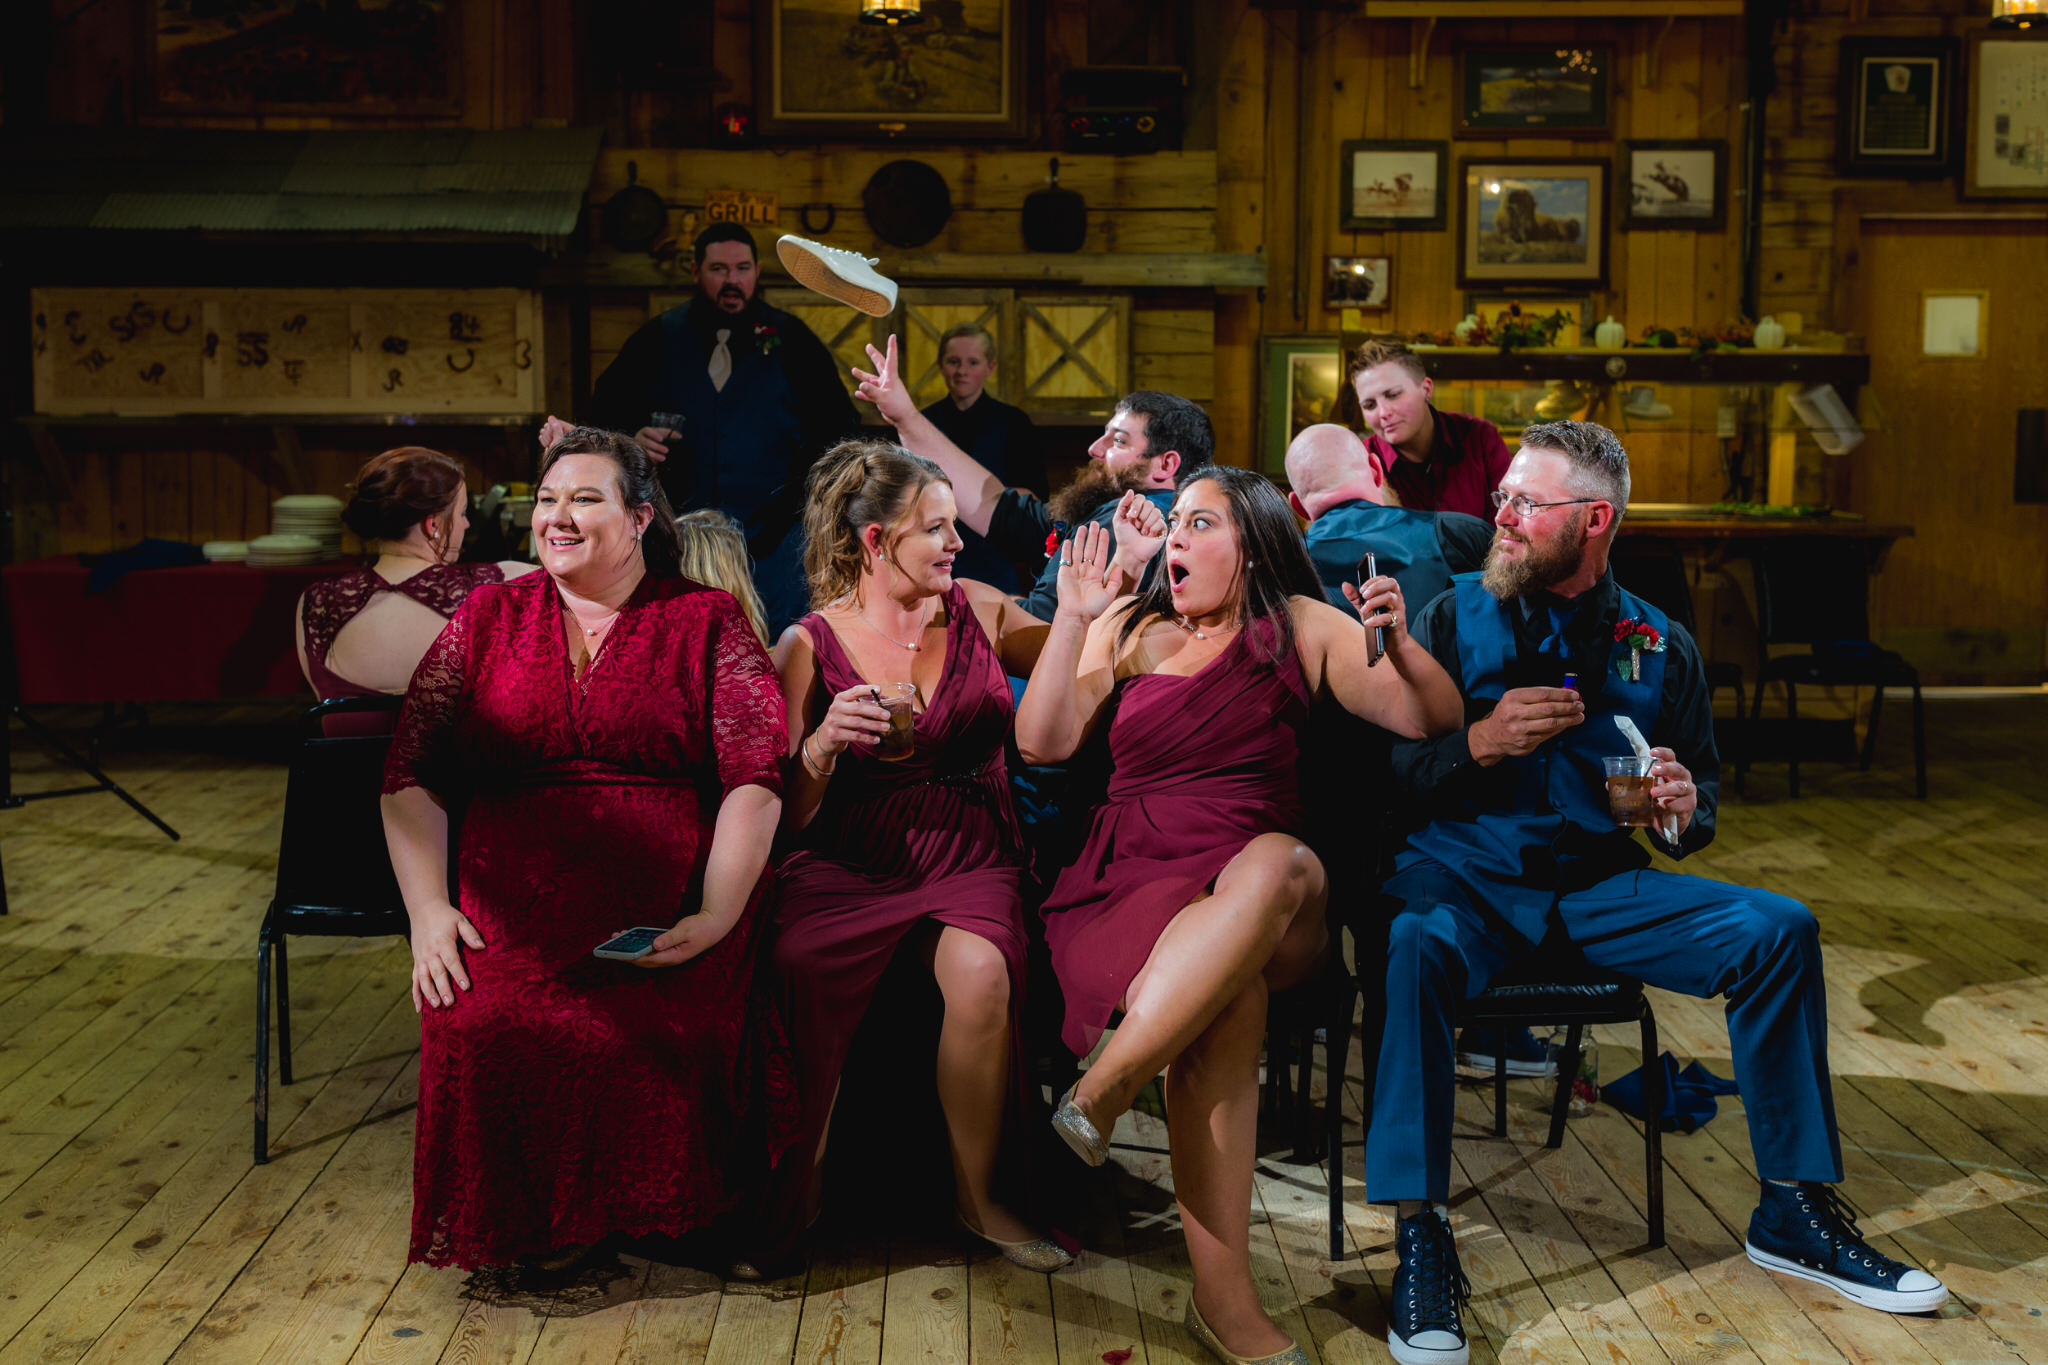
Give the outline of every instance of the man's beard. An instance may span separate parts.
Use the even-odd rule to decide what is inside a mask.
[[[716,291],[699,289],[709,308],[720,313],[726,313],[722,300],[740,300],[741,307],[726,315],[735,316],[744,312],[753,305],[755,298],[735,286],[728,285]]]
[[[1509,534],[1506,528],[1497,528],[1483,567],[1482,586],[1498,600],[1520,597],[1549,588],[1575,574],[1580,566],[1580,540],[1585,514],[1581,512],[1574,515],[1565,527],[1553,536],[1540,541],[1524,538],[1525,552],[1516,560],[1506,560],[1500,554],[1500,547]]]
[[[1092,460],[1069,483],[1051,495],[1047,503],[1053,519],[1072,527],[1086,521],[1102,503],[1116,497],[1126,490],[1144,491],[1148,490],[1152,462],[1145,460],[1116,470],[1103,461]]]

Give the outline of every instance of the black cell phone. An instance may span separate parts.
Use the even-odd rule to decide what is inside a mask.
[[[1370,647],[1368,665],[1376,665],[1386,654],[1385,627],[1376,625],[1369,628]],[[1362,591],[1364,583],[1378,576],[1375,552],[1367,551],[1357,567],[1357,582]]]
[[[667,930],[659,927],[636,927],[619,934],[599,945],[593,951],[593,956],[612,960],[633,961],[645,956],[652,951],[654,943]]]

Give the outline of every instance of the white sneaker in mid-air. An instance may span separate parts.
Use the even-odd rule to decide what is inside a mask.
[[[897,284],[874,270],[879,260],[791,235],[783,235],[775,245],[782,264],[798,282],[812,290],[872,316],[885,316],[893,310],[897,300]]]

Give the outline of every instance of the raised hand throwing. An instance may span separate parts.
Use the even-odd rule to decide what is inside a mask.
[[[852,366],[851,372],[858,382],[857,393],[860,398],[874,405],[883,419],[899,429],[906,419],[917,414],[916,404],[900,380],[896,337],[892,334],[887,338],[885,351],[879,351],[870,344],[865,347],[866,353],[876,368],[874,374]]]

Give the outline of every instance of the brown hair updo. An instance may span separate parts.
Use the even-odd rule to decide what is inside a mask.
[[[368,460],[357,473],[351,497],[340,514],[345,525],[363,540],[394,541],[404,538],[414,526],[447,510],[466,477],[463,464],[451,456],[424,447],[410,446],[391,449]]]
[[[584,453],[601,455],[615,465],[622,500],[629,511],[649,506],[655,514],[639,540],[647,573],[657,577],[680,576],[680,543],[674,514],[655,473],[653,461],[633,437],[600,428],[577,427],[570,430],[544,452],[537,477],[543,482],[552,465],[565,456]]]
[[[848,440],[829,450],[813,467],[807,479],[805,521],[807,540],[805,567],[813,609],[821,609],[855,590],[863,565],[862,528],[872,523],[888,528],[895,526],[932,482],[951,483],[939,466],[886,441]]]

